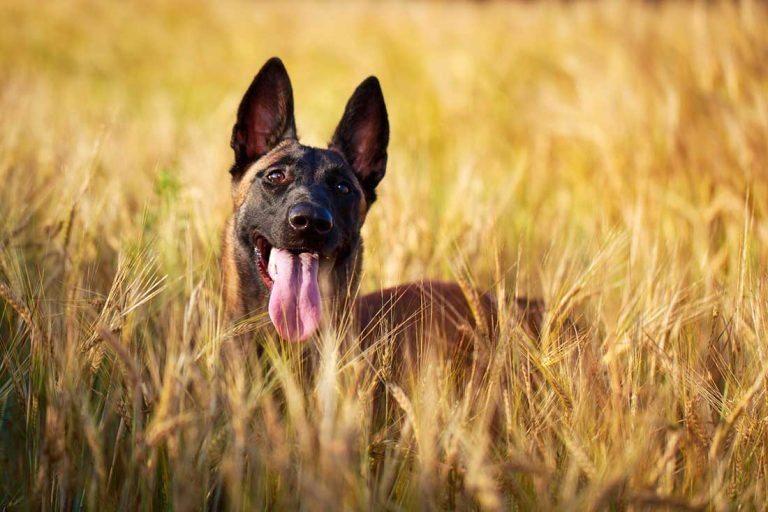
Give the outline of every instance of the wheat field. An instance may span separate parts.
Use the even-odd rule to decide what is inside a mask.
[[[336,4],[155,1],[104,3],[81,0],[46,3],[11,1],[0,2],[0,504],[0,510],[260,509],[357,510],[471,509],[526,510],[760,509],[768,502],[768,32],[768,8],[755,2],[731,3]],[[458,279],[494,293],[503,304],[520,295],[543,297],[547,304],[544,333],[534,340],[519,329],[503,328],[488,371],[476,385],[457,386],[441,361],[430,361],[406,383],[390,385],[392,406],[383,421],[373,421],[372,390],[389,377],[329,328],[307,346],[285,345],[263,333],[252,338],[267,349],[225,365],[222,356],[234,330],[222,321],[219,267],[221,229],[231,209],[228,168],[233,158],[228,142],[238,102],[257,69],[273,54],[282,57],[293,81],[298,128],[304,144],[326,144],[355,85],[372,73],[381,80],[392,124],[388,171],[366,223],[363,291],[422,278]],[[301,350],[317,351],[320,363],[313,373],[302,372]],[[582,328],[576,340],[564,337],[562,318],[575,318]]]

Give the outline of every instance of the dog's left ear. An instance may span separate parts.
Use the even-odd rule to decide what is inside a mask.
[[[237,121],[233,128],[231,146],[235,153],[235,165],[232,170],[233,177],[238,178],[244,165],[256,160],[267,153],[283,140],[296,137],[292,89],[288,74],[281,60],[274,56],[265,63],[253,80],[242,100],[238,109]]]
[[[381,88],[377,78],[372,76],[362,82],[354,92],[347,104],[342,118],[334,133],[329,147],[340,152],[351,166],[358,177],[365,193],[368,206],[376,199],[375,188],[384,176],[386,170],[389,129],[387,112]]]

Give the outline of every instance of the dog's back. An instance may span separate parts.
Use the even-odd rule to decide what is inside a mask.
[[[392,365],[395,374],[418,367],[421,362],[437,359],[451,362],[456,369],[468,367],[472,359],[478,357],[478,347],[481,353],[496,343],[499,332],[499,320],[515,322],[532,337],[539,337],[544,313],[544,301],[517,297],[509,310],[500,311],[497,302],[490,294],[482,293],[470,288],[465,288],[454,282],[432,281],[410,283],[384,289],[362,296],[355,302],[354,313],[363,348],[367,349],[377,343],[386,350],[374,350],[380,354],[388,354],[385,361],[378,357],[377,366]]]

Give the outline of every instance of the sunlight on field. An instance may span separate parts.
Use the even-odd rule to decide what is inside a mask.
[[[0,474],[0,508],[195,509],[220,506],[236,509],[413,509],[417,508],[550,509],[756,507],[768,501],[768,32],[768,11],[761,5],[507,4],[266,5],[211,1],[191,6],[183,2],[100,3],[78,2],[0,2]],[[541,296],[549,306],[542,340],[533,340],[516,328],[503,333],[481,385],[457,389],[443,365],[434,362],[408,384],[391,385],[393,403],[383,422],[374,421],[372,401],[377,375],[358,351],[340,351],[332,334],[322,336],[318,371],[301,373],[299,349],[267,339],[265,355],[226,366],[219,355],[230,331],[221,322],[219,264],[221,229],[230,210],[229,138],[238,102],[257,69],[273,54],[282,57],[293,81],[298,129],[303,143],[326,144],[354,87],[369,74],[381,79],[392,131],[387,175],[366,222],[364,290],[422,278],[465,279],[507,301],[515,295]],[[576,318],[584,331],[576,341],[563,337],[562,318]]]

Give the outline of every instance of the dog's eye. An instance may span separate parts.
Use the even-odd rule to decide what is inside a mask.
[[[273,170],[268,172],[266,176],[266,180],[271,184],[279,184],[283,183],[287,180],[285,173],[281,170]]]
[[[349,193],[350,191],[350,187],[349,183],[345,182],[340,182],[336,184],[336,190],[340,193],[345,195]]]

